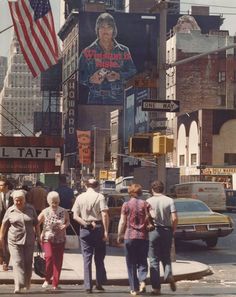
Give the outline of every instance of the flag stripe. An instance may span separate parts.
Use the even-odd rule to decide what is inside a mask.
[[[56,35],[54,28],[54,24],[53,19],[51,12],[48,13],[48,18],[43,18],[42,26],[43,26],[45,33],[46,31],[46,36],[49,41],[51,47],[51,51],[53,52],[56,57],[58,57],[58,49]],[[47,27],[44,27],[45,26]]]
[[[22,27],[26,46],[28,45],[28,47],[31,53],[31,55],[35,60],[41,72],[42,71],[46,68],[46,63],[44,63],[43,55],[38,46],[37,41],[35,38],[35,33],[33,24],[34,24],[32,21],[32,17],[29,10],[27,9],[30,8],[26,6],[24,1],[22,1],[22,5],[20,6],[19,4],[19,11],[18,15],[20,23]]]
[[[47,7],[41,5],[47,5],[46,1],[32,8],[30,4],[29,0],[19,0],[16,2],[9,2],[9,5],[14,26],[21,48],[22,52],[27,63],[33,75],[33,76],[37,76],[40,72],[45,70],[51,66],[57,63],[58,59],[58,48],[56,35],[54,25],[53,17],[50,8],[50,3]],[[44,15],[39,16],[42,11],[36,9],[43,7]]]
[[[34,24],[33,19],[33,17],[30,10],[30,7],[25,7],[25,11],[28,21],[27,27],[28,26],[30,26],[30,31],[33,37],[34,38],[31,38],[29,42],[33,42],[32,46],[34,47],[39,55],[38,54],[39,59],[43,66],[44,67],[40,70],[43,70],[47,68],[52,65],[50,59],[54,59],[55,58],[51,55],[50,54],[51,53],[50,51],[46,52],[47,46],[47,45],[44,39],[39,37],[41,34],[40,33],[37,26],[37,20]],[[49,58],[48,53],[50,56]],[[54,62],[56,62],[55,59]]]
[[[49,60],[49,65],[51,65],[53,60],[55,65],[56,60],[53,46],[52,45],[52,40],[49,39],[50,36],[46,26],[45,25],[44,17],[46,19],[44,16],[42,19],[37,21],[37,28],[38,34],[40,34],[45,45],[45,47],[47,47],[49,51],[47,52],[52,56],[50,57],[52,61],[50,62]]]
[[[25,44],[24,39],[22,39],[19,37],[23,35],[23,34],[21,26],[19,27],[16,21],[17,20],[17,16],[15,16],[17,8],[15,7],[19,4],[14,2],[9,2],[10,7],[10,11],[11,13],[15,31],[18,38],[18,41],[20,45],[22,52],[27,64],[31,71],[34,77],[36,77],[38,72],[40,71],[34,59],[30,59],[31,53],[29,50],[29,48]]]

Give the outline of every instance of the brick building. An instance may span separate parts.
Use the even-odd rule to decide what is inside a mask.
[[[234,54],[234,48],[229,50],[210,54],[187,63],[171,68],[167,72],[167,99],[175,99],[180,101],[180,114],[196,110],[200,108],[229,108],[231,109],[236,107],[235,96],[235,84],[236,62]],[[234,37],[229,36],[228,31],[211,31],[207,34],[201,34],[200,28],[196,29],[185,31],[180,31],[175,33],[167,42],[167,63],[178,61],[219,48],[229,45],[234,43]]]

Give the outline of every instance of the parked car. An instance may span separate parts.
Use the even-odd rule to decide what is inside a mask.
[[[228,216],[223,214],[214,212],[203,202],[199,200],[188,198],[179,198],[174,200],[178,215],[178,224],[175,236],[176,241],[181,240],[203,240],[209,248],[216,246],[219,237],[223,237],[229,235],[233,230],[233,223],[232,219]]]
[[[227,211],[231,212],[232,210],[236,210],[236,190],[228,189],[225,190],[226,196],[226,207]]]

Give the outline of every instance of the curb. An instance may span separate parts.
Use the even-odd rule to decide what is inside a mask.
[[[188,280],[195,280],[200,279],[205,276],[213,274],[212,270],[206,265],[205,264],[205,269],[200,270],[202,271],[184,273],[175,275],[174,276],[175,281]],[[128,280],[127,278],[122,278],[118,279],[118,278],[114,279],[110,278],[106,283],[106,286],[110,286],[114,285],[119,286],[127,286],[129,285]],[[83,280],[79,279],[65,279],[65,278],[60,280],[60,284],[69,285],[83,285]],[[4,278],[0,279],[0,284],[14,284],[13,278],[7,278],[3,279]],[[37,278],[39,277],[34,278],[34,274],[33,277],[31,281],[32,284],[42,284],[44,280],[43,278]],[[163,284],[165,283],[162,275],[161,277],[161,283]],[[147,278],[147,283],[149,283],[151,278]],[[95,285],[95,280],[94,283]]]

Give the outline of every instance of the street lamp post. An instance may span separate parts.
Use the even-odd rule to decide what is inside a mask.
[[[158,66],[159,78],[159,100],[166,100],[166,47],[167,19],[167,13],[168,3],[165,1],[159,0],[157,5],[160,13],[160,36],[159,57],[159,62]],[[163,155],[158,157],[158,165],[157,169],[158,173],[158,179],[163,181],[162,182],[166,185],[166,159],[165,155]]]
[[[94,165],[93,163],[94,167],[93,165],[94,170],[93,168],[94,174],[95,179],[96,177],[96,135],[97,137],[96,132],[97,127],[96,126],[92,127],[94,128]]]
[[[74,168],[70,168],[70,183],[71,189],[73,186],[73,174]]]

